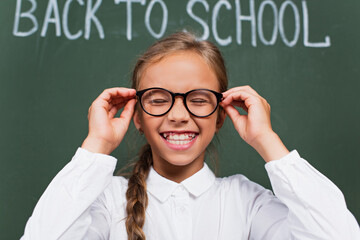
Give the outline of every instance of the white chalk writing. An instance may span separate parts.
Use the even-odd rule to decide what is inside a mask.
[[[207,40],[211,35],[219,45],[226,46],[233,44],[242,45],[244,35],[248,34],[251,46],[256,47],[262,45],[271,46],[281,42],[289,48],[301,44],[306,47],[317,48],[331,47],[330,36],[325,35],[324,39],[314,39],[310,37],[310,22],[313,18],[309,14],[309,8],[307,0],[302,0],[296,4],[295,0],[286,0],[279,2],[272,0],[219,0],[210,6],[210,0],[188,0],[186,1],[176,1],[171,4],[186,4],[182,6],[176,6],[177,11],[182,8],[185,13],[181,18],[189,18],[194,21],[195,27],[200,27],[202,34],[198,39]],[[47,5],[40,33],[40,37],[47,37],[50,33],[58,37],[63,35],[70,40],[75,40],[81,37],[88,40],[97,36],[101,39],[105,39],[105,31],[103,26],[106,21],[103,15],[101,20],[96,14],[101,7],[102,0],[47,0]],[[143,23],[147,32],[141,34],[148,34],[157,39],[163,37],[167,29],[170,10],[166,0],[114,0],[114,4],[126,8],[126,39],[132,41],[133,21],[138,23],[141,19],[132,19],[133,11],[132,4],[139,4],[145,11]],[[13,29],[13,35],[19,37],[27,37],[39,32],[38,12],[38,0],[16,0],[16,5]],[[69,21],[69,14],[73,6],[85,8],[85,23],[83,29],[71,29],[73,23]],[[225,16],[233,15],[234,23],[222,26],[223,22],[218,20]],[[152,14],[154,8],[160,9],[161,14]],[[195,12],[201,8],[205,10],[205,15]],[[55,29],[55,33],[47,31],[50,25]],[[186,26],[179,26],[179,28],[186,30]],[[301,33],[303,38],[299,41]],[[218,29],[222,30],[220,35]],[[152,22],[151,19],[158,19]]]

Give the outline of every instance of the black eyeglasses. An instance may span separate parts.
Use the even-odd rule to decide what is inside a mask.
[[[212,90],[206,89],[196,89],[189,91],[185,93],[174,93],[168,90],[161,88],[155,87],[157,88],[150,88],[139,91],[138,90],[136,94],[140,102],[142,109],[148,114],[152,116],[160,116],[164,115],[170,111],[174,104],[176,96],[182,96],[184,105],[187,110],[193,115],[197,117],[206,117],[211,115],[215,111],[222,99],[222,94]]]

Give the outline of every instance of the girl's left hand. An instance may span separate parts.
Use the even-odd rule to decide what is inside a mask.
[[[290,152],[288,150],[284,145],[278,135],[272,130],[270,116],[270,106],[266,100],[262,97],[253,89],[249,86],[243,86],[230,89],[223,93],[223,100],[220,104],[225,110],[227,114],[231,119],[235,127],[242,139],[255,149],[263,158],[267,162],[281,158]],[[242,107],[248,114],[242,116],[234,106]]]
[[[242,86],[238,87],[234,87],[223,93],[223,99],[220,104],[224,109],[233,122],[235,128],[243,140],[253,147],[255,148],[259,143],[265,134],[272,134],[273,132],[271,125],[270,114],[270,106],[266,100],[262,97],[253,89],[249,86]],[[242,115],[234,106],[240,107],[246,111],[249,115]]]

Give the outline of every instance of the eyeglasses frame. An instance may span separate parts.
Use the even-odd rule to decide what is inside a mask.
[[[183,98],[183,103],[188,112],[193,116],[202,118],[207,117],[211,115],[215,112],[218,107],[220,102],[223,100],[223,94],[209,89],[203,89],[203,88],[191,90],[185,93],[174,93],[166,89],[158,87],[152,87],[154,88],[149,88],[138,91],[136,93],[137,98],[139,99],[140,105],[144,112],[152,116],[162,116],[168,113],[172,108],[175,102],[175,97],[178,96],[182,96]],[[213,111],[209,114],[205,116],[200,116],[196,115],[190,111],[186,103],[186,99],[189,94],[193,92],[200,90],[205,90],[214,93],[217,99],[217,104]],[[142,96],[146,91],[152,90],[155,89],[163,90],[171,94],[172,98],[172,102],[170,107],[169,108],[165,113],[157,115],[147,112],[144,108],[141,100]]]

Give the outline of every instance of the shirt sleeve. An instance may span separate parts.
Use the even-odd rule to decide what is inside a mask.
[[[105,205],[103,191],[111,182],[117,159],[108,155],[96,153],[92,153],[82,148],[78,148],[73,158],[55,177],[51,182],[37,203],[31,217],[27,221],[24,234],[20,240],[42,240],[59,239],[63,240],[68,239],[83,239],[86,235],[86,239],[107,239],[109,230],[110,214]]]
[[[277,216],[277,222],[270,224],[272,229],[258,231],[252,228],[254,235],[258,232],[264,233],[261,239],[274,239],[278,240],[282,239],[311,240],[323,239],[330,240],[360,240],[360,230],[355,218],[347,208],[343,194],[331,181],[313,167],[305,160],[301,158],[295,149],[281,159],[269,162],[265,164],[275,195],[288,208],[288,212],[282,211],[283,218]],[[271,215],[277,215],[276,209],[266,204],[259,208],[253,220],[253,225],[259,228],[268,222],[272,222]],[[277,209],[281,210],[280,205]]]

